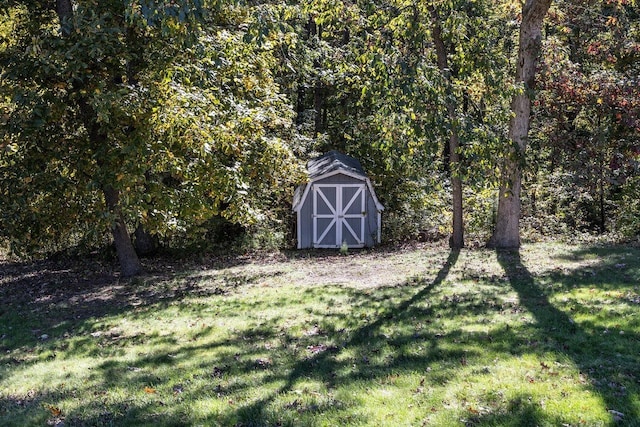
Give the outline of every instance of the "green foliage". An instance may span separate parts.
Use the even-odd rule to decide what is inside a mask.
[[[622,195],[618,210],[615,215],[616,221],[615,228],[624,236],[630,238],[640,238],[640,196],[640,176],[636,176],[628,180],[622,187],[621,193]]]
[[[324,0],[246,2],[203,0],[139,2],[76,0],[73,18],[60,23],[50,3],[12,0],[0,6],[0,218],[0,237],[10,240],[15,251],[22,253],[52,252],[73,245],[104,245],[116,215],[107,208],[102,192],[111,187],[120,195],[120,209],[130,229],[139,225],[159,236],[164,245],[206,246],[219,218],[244,228],[248,246],[290,245],[293,220],[289,211],[293,187],[303,179],[301,164],[320,152],[336,149],[360,159],[385,206],[383,237],[388,240],[414,238],[427,229],[438,235],[449,233],[451,175],[463,178],[467,235],[480,243],[493,227],[496,184],[504,166],[499,159],[508,147],[509,99],[521,89],[513,85],[518,3],[492,0],[433,2],[360,0],[351,2]],[[541,78],[529,141],[531,157],[522,162],[525,170],[523,223],[530,238],[584,231],[627,230],[635,208],[640,107],[637,81],[640,22],[635,1],[588,2],[589,6],[561,0],[552,8],[545,31]],[[431,9],[439,18],[449,69],[440,71],[433,42]],[[448,171],[448,141],[453,129],[459,134],[461,163]]]
[[[482,247],[489,238],[495,224],[497,212],[498,197],[498,193],[493,186],[488,186],[484,188],[474,187],[468,188],[464,195],[464,203],[465,211],[464,220],[466,229],[465,231],[470,237],[468,240],[472,247]]]
[[[425,3],[360,1],[352,3],[325,1],[309,1],[279,12],[291,30],[298,34],[281,58],[283,64],[296,70],[296,74],[289,74],[283,65],[278,78],[295,105],[297,130],[307,138],[297,148],[299,157],[307,158],[319,152],[336,149],[358,158],[371,178],[385,208],[384,238],[399,239],[415,237],[420,230],[443,228],[442,219],[446,216],[445,193],[439,190],[448,185],[441,154],[448,143],[449,129],[457,127],[462,138],[462,153],[465,160],[459,173],[475,188],[482,189],[487,179],[496,179],[495,153],[503,147],[508,111],[508,93],[503,90],[507,61],[504,51],[511,34],[501,22],[507,22],[507,14],[493,13],[489,2],[442,4],[437,7],[443,18],[444,35],[451,54],[453,79],[446,79],[437,68],[430,32],[430,16]],[[451,123],[446,110],[446,100],[454,97],[458,108],[458,121]]]
[[[590,8],[568,2],[561,2],[557,9],[551,13],[541,70],[543,87],[536,110],[536,119],[533,124],[532,141],[535,153],[529,165],[534,180],[530,197],[538,206],[531,211],[540,220],[556,216],[567,230],[608,231],[614,226],[613,214],[626,210],[633,197],[625,185],[628,180],[634,181],[638,174],[637,161],[640,109],[637,79],[638,73],[633,60],[640,49],[635,36],[640,17],[631,2],[592,3]]]
[[[399,200],[399,206],[395,209],[384,213],[384,232],[383,237],[385,241],[393,243],[416,239],[427,240],[439,240],[448,233],[450,226],[450,191],[445,177],[440,175],[442,180],[437,182],[405,180],[397,191],[400,195]]]
[[[62,22],[62,28],[70,31],[68,36],[61,35],[53,12],[29,3],[12,9],[14,25],[11,42],[1,53],[3,114],[6,125],[1,129],[0,176],[3,183],[0,205],[0,233],[11,240],[14,250],[30,253],[56,246],[74,244],[77,239],[94,241],[91,235],[103,236],[115,219],[101,196],[106,187],[118,191],[121,211],[129,225],[143,224],[149,231],[165,236],[189,230],[218,214],[233,222],[248,225],[261,220],[290,196],[300,173],[290,147],[296,132],[291,126],[292,111],[286,99],[282,96],[271,72],[277,62],[270,47],[244,43],[248,16],[240,6],[183,2],[160,2],[150,6],[136,3],[77,1],[72,22]]]

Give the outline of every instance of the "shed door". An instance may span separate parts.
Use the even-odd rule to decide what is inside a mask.
[[[315,184],[313,190],[313,248],[339,248],[344,242],[349,247],[363,247],[365,243],[364,235],[365,229],[365,184]]]

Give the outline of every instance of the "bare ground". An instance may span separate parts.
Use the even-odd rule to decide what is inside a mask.
[[[303,280],[309,285],[340,284],[361,287],[374,287],[397,284],[409,277],[428,271],[432,266],[441,265],[441,260],[432,259],[436,249],[442,253],[442,246],[410,245],[355,251],[344,257],[334,250],[257,253],[234,256],[211,256],[198,259],[180,259],[164,257],[143,260],[145,273],[132,279],[122,279],[118,273],[116,263],[95,258],[46,260],[22,263],[0,258],[0,299],[3,303],[1,310],[23,309],[27,306],[34,313],[40,313],[49,322],[81,320],[156,302],[178,298],[191,292],[218,294],[227,291],[213,284],[207,289],[202,289],[202,277],[227,278],[226,282],[238,284],[259,281],[261,277],[280,275]],[[149,283],[164,283],[171,282],[171,286],[148,286]]]

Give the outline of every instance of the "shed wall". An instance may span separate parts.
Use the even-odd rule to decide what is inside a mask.
[[[366,196],[365,201],[366,205],[366,209],[367,214],[365,220],[365,241],[367,247],[373,246],[378,243],[377,239],[378,233],[378,218],[380,214],[377,209],[377,207],[373,196],[370,192],[368,186],[365,187]]]
[[[299,248],[313,248],[313,184],[319,184],[323,185],[332,184],[356,184],[361,185],[366,184],[366,180],[360,180],[350,176],[341,174],[337,174],[319,180],[310,182],[309,193],[300,208],[298,215],[298,244]],[[364,245],[368,247],[375,245],[377,241],[379,223],[378,219],[379,213],[373,196],[368,185],[364,185],[365,197],[365,210],[366,214],[364,220]]]
[[[341,174],[337,174],[325,178],[313,181],[310,183],[311,185],[316,184],[361,184],[365,181],[346,175]]]
[[[298,215],[298,240],[299,238],[298,246],[301,248],[309,248],[313,247],[313,197],[307,197],[304,201]],[[312,186],[312,183],[307,184]]]

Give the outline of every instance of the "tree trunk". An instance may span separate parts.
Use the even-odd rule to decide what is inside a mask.
[[[458,151],[459,145],[457,133],[451,135],[449,144],[450,146],[451,171],[452,189],[452,200],[453,216],[452,223],[453,231],[449,243],[451,248],[458,249],[464,247],[463,201],[462,188],[462,181],[459,175],[459,170],[458,166],[460,162]]]
[[[599,226],[600,234],[604,234],[606,231],[606,219],[605,196],[605,175],[604,170],[605,168],[604,163],[605,161],[603,153],[599,153],[599,166],[598,189],[599,211]]]
[[[323,86],[318,77],[318,81],[314,87],[314,109],[315,113],[314,124],[314,137],[318,138],[317,137],[324,132],[323,114],[324,102],[324,93]]]
[[[64,36],[68,36],[71,32],[70,22],[73,17],[73,10],[71,0],[56,0],[55,8],[60,22],[61,31]]]
[[[121,273],[122,277],[131,277],[141,272],[142,267],[134,248],[119,206],[119,191],[111,187],[106,187],[103,191],[107,207],[109,211],[114,217],[114,221],[112,227],[112,231],[117,254],[119,260]]]
[[[511,107],[513,113],[509,128],[509,137],[511,144],[505,156],[500,187],[497,218],[493,234],[488,244],[497,248],[518,248],[520,244],[520,230],[522,166],[527,146],[527,141],[530,123],[531,100],[533,93],[537,58],[541,47],[542,39],[542,34],[541,30],[543,22],[552,0],[527,0],[523,5],[519,39],[518,61],[516,65],[516,84],[523,84],[523,91],[513,96]]]
[[[446,48],[442,36],[442,30],[439,17],[434,7],[430,5],[428,9],[430,13],[432,21],[432,36],[436,52],[438,66],[442,74],[446,81],[447,89],[446,108],[451,128],[450,132],[448,152],[448,170],[451,178],[452,188],[452,204],[453,214],[452,225],[453,231],[449,241],[450,247],[458,249],[464,247],[463,199],[462,192],[462,181],[460,177],[460,160],[459,149],[460,145],[457,124],[458,120],[454,98],[451,92],[451,71],[449,68]]]
[[[103,191],[107,208],[114,218],[112,230],[122,276],[127,277],[138,274],[142,268],[126,227],[119,204],[119,192],[111,186],[104,186]],[[95,112],[85,95],[78,97],[77,105],[90,141],[95,148],[107,144],[107,140],[98,123]],[[55,0],[55,10],[61,25],[61,34],[68,37],[72,30],[73,10],[72,0]],[[82,82],[74,82],[74,89],[80,92],[82,88]],[[99,158],[98,163],[105,163]]]
[[[296,125],[302,125],[305,119],[304,115],[305,111],[305,99],[306,95],[305,90],[303,83],[303,79],[299,78],[298,84],[296,104]]]

